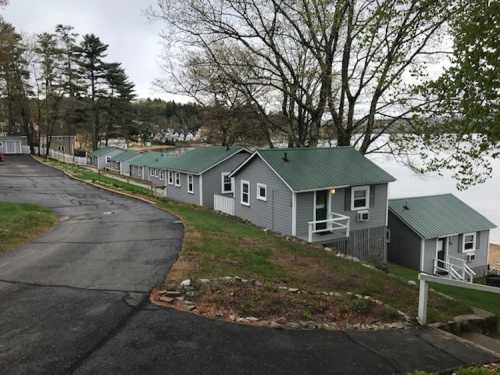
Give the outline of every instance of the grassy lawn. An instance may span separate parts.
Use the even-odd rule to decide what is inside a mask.
[[[0,202],[0,254],[13,249],[20,245],[33,239],[57,223],[57,217],[52,211],[32,204],[14,203]]]
[[[500,297],[496,294],[455,287],[439,284],[431,284],[433,289],[450,296],[467,305],[479,308],[493,313],[500,316]],[[389,270],[390,272],[406,280],[411,280],[418,281],[418,272],[395,264],[389,264]]]
[[[382,310],[378,307],[362,303],[354,298],[317,296],[324,291],[368,295],[413,317],[417,314],[418,289],[381,271],[369,269],[361,264],[339,258],[317,247],[285,238],[262,230],[237,218],[222,215],[201,207],[188,205],[164,199],[153,198],[150,191],[105,177],[80,167],[69,166],[56,162],[50,162],[55,166],[62,168],[85,180],[124,191],[136,193],[156,201],[157,206],[181,218],[185,226],[185,236],[181,255],[166,279],[166,286],[175,286],[184,279],[211,279],[229,276],[237,276],[250,280],[258,280],[263,286],[249,289],[247,285],[213,285],[201,287],[201,293],[194,297],[197,303],[212,305],[231,310],[241,316],[256,316],[267,318],[285,315],[292,317],[331,319],[333,315],[350,321],[365,322],[371,319],[385,321],[394,319],[394,311]],[[470,312],[470,308],[464,304],[454,303],[438,295],[432,295],[429,316],[430,321],[447,320],[456,315]],[[284,293],[279,287],[299,288],[305,293],[299,294]]]

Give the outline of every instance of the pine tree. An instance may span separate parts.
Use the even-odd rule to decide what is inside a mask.
[[[105,78],[106,68],[106,64],[103,60],[107,55],[108,45],[103,43],[100,38],[92,34],[85,34],[81,43],[74,49],[79,58],[78,64],[83,78],[86,82],[87,86],[87,98],[89,102],[92,115],[91,124],[92,122],[92,149],[96,150],[98,147],[100,132],[100,107],[99,98],[103,92],[103,85]]]

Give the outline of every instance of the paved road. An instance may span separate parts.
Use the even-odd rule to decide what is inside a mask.
[[[413,369],[441,370],[466,364],[499,360],[488,353],[430,329],[418,329],[402,331],[367,332],[285,331],[247,327],[209,320],[189,314],[160,309],[149,304],[146,299],[148,290],[159,283],[173,262],[181,245],[182,229],[174,217],[146,204],[108,193],[73,181],[57,171],[41,165],[26,157],[12,157],[0,165],[0,200],[33,202],[52,208],[61,218],[61,223],[57,228],[31,243],[0,257],[0,374],[313,374],[381,374],[404,373]]]

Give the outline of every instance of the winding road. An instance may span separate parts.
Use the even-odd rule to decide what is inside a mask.
[[[373,332],[288,331],[249,327],[210,320],[187,313],[162,309],[149,304],[147,296],[151,288],[159,284],[175,260],[182,243],[183,227],[175,217],[145,203],[117,195],[74,181],[58,171],[40,164],[26,156],[12,156],[0,165],[0,201],[36,203],[52,209],[60,216],[60,225],[36,240],[0,257],[0,374],[235,374],[403,374],[412,369],[443,370],[467,364],[498,361],[499,357],[433,329],[392,330]]]

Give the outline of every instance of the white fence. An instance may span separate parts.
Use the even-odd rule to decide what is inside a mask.
[[[231,197],[214,194],[214,210],[222,212],[231,215],[235,215],[235,203],[234,198]]]
[[[418,322],[423,325],[427,324],[427,310],[428,302],[429,282],[437,283],[452,286],[492,293],[500,294],[500,288],[496,287],[479,284],[472,283],[434,276],[422,273],[419,273],[419,278],[420,282],[419,289]]]
[[[49,149],[49,158],[50,158],[61,161],[67,163],[81,165],[87,165],[89,160],[85,157],[80,157],[72,155],[67,154],[57,151],[51,149],[50,151]],[[45,148],[42,147],[41,152],[42,155],[45,155]],[[38,147],[35,147],[35,152],[38,153]]]

